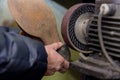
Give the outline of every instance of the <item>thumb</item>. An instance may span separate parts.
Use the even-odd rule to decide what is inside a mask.
[[[57,42],[52,44],[51,43],[51,47],[55,50],[59,49],[63,44],[62,42]]]

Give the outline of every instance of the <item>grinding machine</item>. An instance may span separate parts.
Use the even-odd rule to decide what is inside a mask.
[[[80,72],[80,74],[83,74],[87,76],[92,76],[99,79],[120,79],[120,11],[120,0],[96,0],[95,3],[80,3],[75,5],[69,9],[68,10],[65,15],[62,21],[61,30],[62,36],[65,43],[71,48],[79,52],[79,59],[76,61],[70,62],[70,68]],[[56,23],[54,15],[49,7],[46,3],[45,0],[8,0],[8,4],[10,11],[12,15],[15,19],[19,26],[27,36],[29,35],[30,37],[33,36],[38,39],[39,37],[45,44],[49,44],[56,41],[59,41],[56,28]],[[65,53],[62,54],[68,57],[70,57],[70,55]],[[90,80],[89,78],[87,79],[83,79],[86,80]],[[37,6],[38,7],[33,7],[33,6]],[[95,79],[90,79],[93,80]]]
[[[72,62],[71,62],[70,66],[71,68],[80,72],[86,75],[93,76],[99,79],[120,79],[120,0],[96,0],[95,3],[80,3],[73,6],[67,11],[62,21],[61,30],[62,36],[65,42],[70,47],[75,50],[78,51],[79,55],[79,60]]]

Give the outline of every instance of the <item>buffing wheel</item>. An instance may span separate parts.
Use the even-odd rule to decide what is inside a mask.
[[[87,47],[86,32],[87,25],[95,10],[95,8],[94,4],[87,3],[87,4],[85,3],[81,3],[83,4],[79,4],[75,5],[68,10],[65,15],[62,22],[61,29],[62,35],[65,42],[72,48],[83,53],[90,53],[91,51],[90,52],[88,47]]]

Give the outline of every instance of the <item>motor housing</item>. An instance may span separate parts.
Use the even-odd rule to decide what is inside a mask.
[[[71,68],[76,70],[87,75],[93,76],[98,78],[101,79],[120,79],[120,22],[120,12],[119,14],[120,8],[120,4],[119,6],[120,1],[118,0],[96,0],[96,4],[87,3],[83,3],[75,5],[68,10],[64,16],[61,28],[62,35],[65,42],[73,49],[79,52],[80,56],[79,60],[76,61],[71,63]],[[101,11],[102,9],[101,8],[102,8],[104,9],[102,13]]]

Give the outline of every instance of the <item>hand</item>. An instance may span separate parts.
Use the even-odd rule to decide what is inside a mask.
[[[45,74],[47,76],[53,75],[56,71],[58,71],[62,73],[64,73],[69,67],[69,62],[66,60],[58,53],[55,51],[58,49],[63,45],[61,42],[58,42],[48,45],[45,46],[46,51],[48,55],[47,61],[48,60],[47,70]]]

